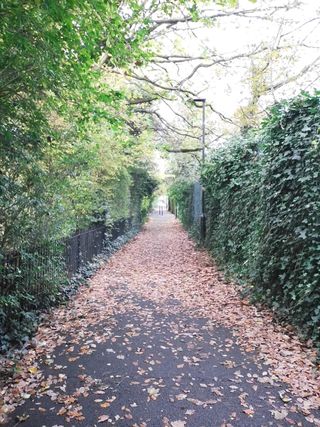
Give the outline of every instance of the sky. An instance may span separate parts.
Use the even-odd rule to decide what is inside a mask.
[[[319,59],[312,69],[297,80],[267,94],[259,99],[260,117],[262,118],[267,107],[276,101],[297,95],[302,89],[311,91],[315,88],[320,89],[320,0],[301,0],[298,6],[292,7],[296,0],[259,0],[255,3],[244,0],[239,0],[238,10],[264,9],[272,6],[285,7],[277,11],[271,18],[269,12],[257,12],[251,17],[224,17],[216,20],[213,26],[206,26],[192,23],[187,31],[181,31],[186,26],[182,23],[175,34],[168,30],[162,38],[159,46],[164,54],[175,53],[194,56],[204,55],[215,59],[228,58],[244,53],[244,57],[234,61],[199,69],[190,80],[182,87],[196,92],[203,97],[220,113],[234,121],[235,114],[240,106],[245,107],[251,99],[251,65],[262,67],[267,63],[266,85],[273,85],[299,73],[303,68]],[[156,109],[167,121],[188,132],[188,125],[174,115],[172,109],[200,127],[201,123],[201,112],[186,106],[185,99],[169,102],[170,106],[163,102],[158,102]],[[206,112],[207,142],[212,148],[221,143],[225,143],[231,135],[239,132],[239,126],[229,124],[207,108]],[[149,76],[167,84],[180,81],[190,74],[196,64],[209,62],[202,60],[189,63],[165,65],[165,69],[149,70]],[[160,174],[167,173],[167,160],[162,158],[158,153],[155,160]],[[195,141],[191,140],[187,144],[187,138],[172,136],[172,143],[178,146],[194,145]],[[249,59],[246,54],[260,49],[265,49],[261,54]],[[193,131],[197,136],[201,136],[201,129]],[[216,7],[213,2],[208,8],[214,11]],[[222,137],[216,142],[217,135]]]
[[[200,37],[204,44],[214,45],[219,52],[231,56],[239,52],[251,51],[255,46],[267,44],[275,46],[279,41],[280,36],[299,27],[305,22],[318,16],[318,20],[311,22],[298,30],[293,32],[284,38],[283,45],[291,43],[298,45],[301,49],[296,49],[294,57],[288,51],[288,58],[282,57],[282,68],[291,73],[294,68],[298,71],[320,54],[320,15],[318,2],[314,0],[306,0],[301,8],[282,13],[274,22],[252,19],[237,18],[225,26],[222,22],[212,29],[199,30]],[[214,88],[215,95],[210,88],[203,93],[210,99],[219,97],[219,103],[224,113],[231,115],[236,107],[248,98],[246,87],[246,78],[248,71],[246,61],[239,61],[218,81],[215,77],[214,70],[202,72],[202,76],[208,83],[209,87]],[[284,74],[277,72],[280,68],[275,59],[274,70],[276,83]],[[302,43],[309,43],[319,49],[302,49]],[[290,94],[289,89],[279,94],[279,98]],[[242,1],[243,7],[248,8],[248,1]],[[259,6],[258,2],[250,7]],[[284,4],[289,3],[285,0]]]
[[[260,58],[269,53],[272,47],[281,46],[280,56],[274,56],[270,61],[268,69],[268,80],[276,83],[287,77],[296,73],[320,56],[320,2],[313,0],[303,0],[298,7],[276,13],[272,21],[260,19],[264,14],[256,14],[256,18],[233,17],[223,18],[215,22],[214,26],[200,29],[198,24],[193,24],[193,31],[170,34],[163,38],[162,47],[165,52],[177,50],[196,57],[203,52],[223,57],[231,57],[240,53],[246,53],[264,47],[270,48]],[[249,88],[251,59],[242,58],[231,63],[207,68],[200,69],[194,76],[188,86],[197,91],[211,103],[219,111],[231,118],[240,105],[244,106],[250,98]],[[320,68],[318,66],[317,71],[301,78],[298,85],[294,83],[266,96],[262,102],[263,108],[277,100],[297,94],[302,88],[311,90],[319,84],[317,79]],[[263,8],[271,5],[284,6],[289,5],[293,1],[283,0],[271,0],[265,1],[259,0],[254,4],[246,0],[240,0],[239,8],[250,9]],[[166,66],[172,80],[180,80],[189,74],[192,69],[193,65],[185,63],[181,66]],[[173,112],[163,104],[158,106],[160,112],[170,120]],[[218,121],[218,117],[210,117],[210,110],[207,114],[208,120]],[[174,105],[179,111],[183,111],[184,105]],[[215,123],[221,128],[226,127],[224,123]],[[294,44],[295,48],[288,48]]]

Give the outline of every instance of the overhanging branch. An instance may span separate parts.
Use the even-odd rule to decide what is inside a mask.
[[[198,147],[200,148],[193,148],[187,149],[189,148],[182,149],[184,148],[178,149],[171,149],[165,148],[165,152],[166,151],[170,153],[189,153],[198,152],[202,151],[202,148]]]

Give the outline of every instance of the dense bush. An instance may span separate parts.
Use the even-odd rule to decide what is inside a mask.
[[[239,280],[246,279],[254,274],[255,264],[255,257],[260,229],[260,182],[262,166],[260,153],[257,140],[254,136],[247,135],[233,140],[225,147],[215,151],[202,173],[202,179],[205,189],[205,207],[207,222],[207,230],[206,243],[212,252],[217,261],[226,266],[230,272],[237,275]]]
[[[320,96],[305,95],[299,98],[276,106],[271,110],[269,119],[263,124],[262,137],[264,144],[264,171],[261,182],[261,199],[262,227],[256,266],[257,275],[255,279],[256,294],[258,298],[271,302],[273,306],[309,332],[313,338],[320,339]]]
[[[67,270],[65,252],[69,243],[69,239],[57,240],[52,239],[45,242],[43,235],[40,247],[31,242],[26,246],[20,246],[18,252],[17,250],[6,253],[0,251],[0,352],[5,351],[10,343],[22,342],[33,332],[37,325],[38,315],[41,311],[57,303],[62,302],[82,277],[93,269],[83,261],[76,274],[70,277]],[[149,210],[153,199],[153,193],[157,184],[155,180],[144,168],[132,168],[122,186],[129,190],[119,194],[117,200],[119,207],[118,214],[122,222],[125,214],[127,219],[125,229],[121,229],[121,233],[127,234],[137,230],[144,221]],[[116,216],[114,213],[107,222],[104,217],[98,223],[99,215],[96,223],[92,223],[90,228],[102,227],[107,231],[103,253],[113,247],[112,234],[112,224]],[[72,245],[72,260],[76,255],[78,245],[76,250]],[[123,205],[127,206],[125,211]]]
[[[33,332],[36,326],[38,312],[53,305],[59,301],[60,297],[61,286],[67,283],[67,275],[64,268],[63,253],[63,245],[59,242],[54,243],[49,241],[48,244],[40,248],[33,248],[33,253],[30,248],[8,255],[4,260],[0,253],[0,282],[1,286],[0,293],[0,353],[7,349],[8,344],[24,341],[29,334]]]
[[[182,179],[175,182],[169,189],[168,196],[170,201],[171,207],[171,211],[176,214],[184,226],[189,230],[192,226],[192,193],[193,183]]]
[[[233,139],[226,145],[214,151],[210,159],[202,169],[202,182],[205,188],[207,225],[206,245],[220,264],[241,283],[246,283],[253,299],[266,303],[285,319],[298,326],[305,335],[319,342],[320,336],[320,154],[320,98],[318,94],[313,95],[303,94],[297,98],[274,105],[259,130],[253,131]],[[180,191],[176,199],[184,199],[180,205],[187,213],[191,192]]]
[[[153,196],[158,184],[155,178],[150,175],[146,169],[139,167],[130,169],[132,179],[132,183],[130,188],[131,198],[131,216],[133,219],[133,223],[137,224],[141,224],[145,221],[150,210],[152,206],[153,200]]]
[[[110,71],[113,67],[126,68],[137,61],[142,64],[149,56],[149,49],[144,44],[146,32],[130,32],[130,28],[142,20],[135,0],[120,5],[118,1],[85,0],[62,2],[25,2],[11,0],[1,4],[0,35],[0,244],[0,336],[10,321],[12,336],[20,336],[30,330],[34,320],[34,311],[54,303],[66,278],[63,262],[63,246],[59,243],[76,232],[101,224],[109,226],[120,220],[134,219],[136,225],[145,215],[150,203],[150,193],[141,182],[154,182],[150,175],[151,155],[149,133],[135,125],[137,132],[131,132],[136,119],[125,98],[136,95],[121,78],[116,80]],[[45,254],[48,255],[48,267],[56,274],[45,275],[39,264],[46,265]],[[106,68],[96,66],[104,53]]]

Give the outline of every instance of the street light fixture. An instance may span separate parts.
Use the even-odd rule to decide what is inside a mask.
[[[195,106],[199,108],[202,108],[202,161],[204,164],[205,158],[205,115],[206,99],[204,98],[196,98],[194,99],[193,99]],[[201,104],[201,105],[198,104],[202,103]]]

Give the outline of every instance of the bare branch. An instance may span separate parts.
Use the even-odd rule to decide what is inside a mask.
[[[229,123],[237,126],[237,125],[233,120],[226,116],[222,113],[214,109],[211,104],[206,104],[209,109],[214,113],[218,115],[222,120],[227,122]]]
[[[290,34],[291,34],[299,30],[310,23],[315,21],[320,20],[320,17],[315,17],[303,23],[297,27],[287,32],[282,34],[280,37],[281,38],[283,38]]]
[[[172,58],[168,57],[167,58],[168,59],[160,59],[162,60],[155,59],[150,62],[152,62],[158,64],[165,64],[180,63],[189,62],[197,60],[204,60],[208,58],[204,57],[193,57],[189,56],[179,59],[175,59],[173,56]],[[158,55],[156,58],[160,58]],[[165,58],[167,57],[162,56]]]
[[[318,56],[313,62],[309,64],[304,67],[296,74],[274,84],[266,88],[266,92],[279,89],[281,87],[291,82],[295,81],[306,73],[320,60],[320,56]]]
[[[168,86],[164,86],[150,79],[146,76],[145,75],[141,76],[131,73],[132,74],[126,73],[125,74],[126,76],[137,80],[146,82],[158,88],[166,91],[170,91],[188,94],[189,95],[193,97],[195,97],[197,94],[189,90],[178,88],[180,87]]]
[[[202,56],[196,57],[192,57],[188,55],[177,55],[174,54],[170,55],[156,55],[155,58],[160,58],[172,61],[174,61],[174,59],[204,59],[206,58]]]
[[[263,47],[261,48],[257,48],[251,52],[246,52],[234,55],[227,58],[223,58],[217,59],[209,63],[201,63],[194,67],[194,68],[187,77],[180,81],[179,86],[182,86],[185,82],[189,80],[197,73],[199,69],[203,68],[207,68],[220,64],[224,64],[240,59],[245,58],[249,58],[256,55],[268,50],[270,49],[267,47]],[[287,45],[282,47],[278,46],[272,50],[276,50],[287,49]]]
[[[171,149],[165,148],[165,152],[166,151],[170,153],[187,153],[198,152],[202,151],[202,148],[200,147],[198,148],[194,148],[186,149],[188,148],[182,149],[184,148],[178,149]]]
[[[157,112],[153,110],[138,109],[134,110],[138,113],[147,114],[153,115],[157,117],[158,119],[166,128],[179,135],[197,140],[200,138],[189,133],[186,133],[185,131],[175,127],[166,120]],[[160,130],[162,129],[158,129],[158,131]]]
[[[157,97],[151,97],[149,98],[139,98],[130,100],[126,103],[129,105],[135,105],[142,104],[146,103],[149,104],[158,99]]]
[[[168,102],[164,101],[164,102],[173,113],[184,121],[189,127],[197,129],[201,129],[201,127],[199,126],[195,126],[188,120],[182,115],[174,110]]]
[[[266,8],[261,8],[236,10],[226,11],[221,11],[212,15],[205,15],[206,11],[203,11],[201,19],[210,20],[212,21],[218,18],[223,18],[227,17],[234,16],[249,18],[254,18],[267,20],[271,19],[271,11],[275,12],[282,9],[286,9],[289,7],[288,6],[278,6]],[[159,27],[163,25],[171,26],[176,24],[183,23],[194,22],[193,16],[181,16],[173,18],[155,19],[151,21],[153,25],[149,30],[150,33],[154,31]],[[264,16],[254,15],[260,12],[265,14]]]

